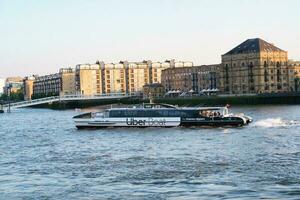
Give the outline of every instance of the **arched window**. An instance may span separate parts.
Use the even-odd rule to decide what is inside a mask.
[[[248,64],[249,70],[249,81],[250,83],[254,83],[253,72],[253,67],[254,67],[252,62],[250,62],[249,66]]]
[[[254,67],[252,62],[249,62],[251,63],[247,66],[251,69]]]
[[[228,64],[226,64],[225,67],[225,83],[228,84],[229,84],[229,71]]]
[[[276,62],[276,67],[279,68],[281,64],[279,63],[281,62]]]

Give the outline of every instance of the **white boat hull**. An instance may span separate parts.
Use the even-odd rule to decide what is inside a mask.
[[[75,124],[77,128],[92,127],[175,127],[179,126],[181,122],[181,118],[179,117],[167,117],[163,118],[159,117],[142,117],[120,118],[100,118],[94,117],[96,118],[81,119],[79,118],[75,120]]]

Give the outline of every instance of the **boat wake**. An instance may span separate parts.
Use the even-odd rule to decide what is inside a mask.
[[[285,120],[281,118],[267,118],[269,119],[265,119],[254,122],[253,125],[255,127],[262,127],[266,128],[279,127],[285,127],[296,126],[300,126],[300,121],[290,120]]]

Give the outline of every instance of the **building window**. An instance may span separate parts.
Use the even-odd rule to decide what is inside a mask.
[[[266,69],[264,72],[264,81],[267,82],[268,82],[268,73]]]
[[[265,87],[265,90],[269,90],[269,86],[267,84]]]
[[[229,84],[229,73],[228,64],[226,64],[225,67],[225,83],[228,84]],[[228,91],[230,90],[225,89]],[[226,88],[227,88],[227,87],[226,86]]]
[[[280,68],[280,62],[277,62],[276,65],[277,68]]]

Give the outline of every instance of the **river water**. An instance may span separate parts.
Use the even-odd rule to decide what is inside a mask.
[[[131,199],[264,199],[300,199],[300,106],[258,106],[256,107],[236,107],[231,110],[237,112],[244,112],[253,117],[254,121],[251,125],[241,128],[144,128],[89,130],[76,130],[71,117],[78,113],[73,110],[65,111],[56,111],[44,109],[25,109],[15,110],[10,114],[0,114],[0,199]]]

